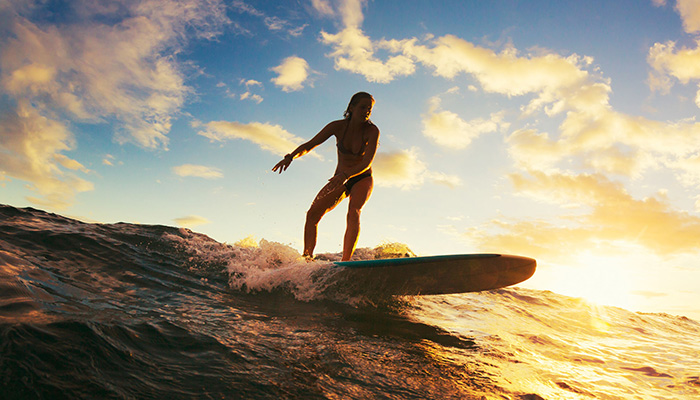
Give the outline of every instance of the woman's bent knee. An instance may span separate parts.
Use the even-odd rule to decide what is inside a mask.
[[[310,210],[306,212],[306,221],[307,223],[318,224],[318,223],[323,216],[323,213],[319,213],[318,211]]]

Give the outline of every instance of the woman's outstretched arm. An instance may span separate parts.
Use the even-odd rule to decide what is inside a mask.
[[[281,173],[287,169],[291,163],[293,159],[303,156],[324,142],[334,134],[336,126],[339,121],[334,121],[325,126],[325,127],[310,140],[300,145],[292,152],[288,154],[279,162],[273,167],[272,171]]]

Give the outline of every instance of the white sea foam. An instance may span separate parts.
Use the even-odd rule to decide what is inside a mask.
[[[297,300],[308,301],[325,298],[327,288],[334,283],[333,277],[341,269],[332,267],[331,261],[308,261],[295,249],[287,245],[263,239],[256,243],[248,239],[235,244],[218,243],[205,236],[196,234],[188,230],[180,230],[179,235],[165,234],[164,239],[175,242],[181,250],[187,253],[191,262],[190,269],[207,270],[217,269],[227,274],[230,288],[250,292],[286,290],[292,293]]]
[[[235,258],[231,259],[227,266],[230,287],[235,289],[251,291],[272,291],[278,289],[285,289],[291,291],[298,300],[307,301],[323,298],[324,292],[333,281],[333,276],[340,270],[332,267],[329,261],[308,261],[301,256],[298,251],[286,245],[262,239],[257,247],[237,247],[237,253]]]
[[[189,268],[193,270],[214,272],[213,270],[227,274],[230,288],[250,292],[290,291],[297,300],[306,301],[328,299],[354,305],[367,301],[369,297],[376,297],[377,293],[363,293],[362,288],[353,287],[352,283],[342,278],[342,268],[333,265],[332,261],[338,261],[342,258],[340,253],[330,253],[320,254],[316,260],[306,260],[296,249],[284,244],[263,239],[257,243],[249,237],[234,244],[219,243],[209,238],[186,229],[180,229],[177,234],[167,233],[163,235],[164,239],[176,243],[179,249],[187,254],[191,264]],[[416,256],[406,245],[398,243],[385,243],[373,248],[361,248],[356,250],[354,259],[360,260],[411,256]]]

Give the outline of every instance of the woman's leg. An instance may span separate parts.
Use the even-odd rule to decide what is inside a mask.
[[[323,216],[336,207],[338,203],[346,197],[345,192],[345,187],[342,185],[329,193],[326,185],[321,189],[312,203],[306,215],[306,220],[304,230],[304,251],[303,255],[312,258],[317,239],[317,226]]]
[[[347,223],[343,246],[343,255],[342,260],[346,261],[350,260],[354,252],[358,240],[360,229],[360,218],[361,210],[369,198],[373,188],[373,177],[370,176],[357,182],[352,188],[349,197],[349,205],[347,217]]]

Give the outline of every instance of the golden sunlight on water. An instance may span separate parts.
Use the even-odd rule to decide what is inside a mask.
[[[438,297],[432,299],[416,298],[412,317],[443,328],[453,335],[474,341],[471,349],[433,348],[429,354],[435,359],[451,359],[454,365],[468,366],[470,376],[477,376],[506,391],[522,397],[532,393],[547,399],[691,398],[665,396],[696,395],[696,371],[687,364],[698,353],[694,334],[697,325],[684,318],[637,314],[615,307],[598,306],[586,300],[567,297],[552,293],[522,289],[505,289],[499,291]],[[497,393],[483,395],[487,399],[503,398]]]
[[[636,289],[633,285],[635,281],[635,271],[618,258],[597,255],[590,253],[586,253],[578,257],[576,265],[572,266],[555,266],[548,271],[541,268],[537,274],[543,275],[540,279],[545,283],[548,290],[568,296],[582,298],[592,303],[619,307],[630,310],[634,310],[638,308],[631,293]]]

